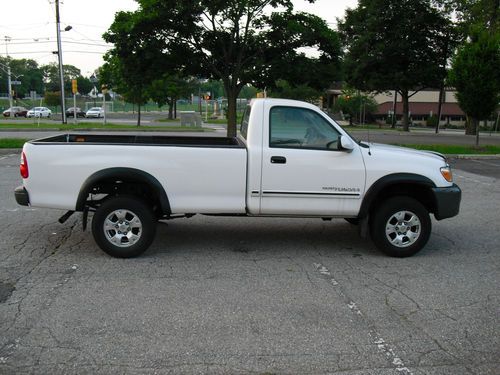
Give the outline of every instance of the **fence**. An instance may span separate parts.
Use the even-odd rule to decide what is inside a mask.
[[[108,111],[119,113],[137,113],[137,105],[119,100],[106,101]],[[20,99],[14,100],[14,105],[26,107],[28,109],[37,106],[44,106],[49,108],[53,114],[61,113],[61,106],[47,106],[44,102],[42,98],[36,100],[26,99]],[[208,116],[220,115],[224,116],[227,106],[227,100],[218,101],[217,107],[214,100],[208,101]],[[102,107],[103,104],[102,99],[97,98],[94,100],[87,98],[77,97],[76,106],[80,108],[84,111],[92,107]],[[195,102],[191,103],[186,100],[179,100],[177,103],[177,114],[182,111],[192,111],[199,112],[200,108],[199,102]],[[141,112],[157,112],[168,113],[168,106],[163,106],[159,107],[155,102],[149,102],[141,107]],[[248,102],[246,99],[238,99],[237,104],[237,112],[240,116],[244,111]],[[0,98],[0,112],[9,108],[9,100],[6,98]],[[73,107],[74,102],[72,97],[67,97],[65,101],[66,108]],[[201,111],[204,119],[207,106],[207,102],[202,99],[201,106]]]

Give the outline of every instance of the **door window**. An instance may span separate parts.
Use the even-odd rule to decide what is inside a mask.
[[[270,109],[270,139],[269,146],[272,148],[295,148],[325,150],[337,150],[338,146],[338,140],[340,135],[330,123],[319,114],[309,109],[292,107],[277,106]]]

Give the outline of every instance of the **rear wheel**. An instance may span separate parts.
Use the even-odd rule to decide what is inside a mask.
[[[432,224],[427,209],[419,202],[413,198],[400,196],[388,199],[378,206],[372,214],[372,218],[370,227],[372,240],[379,249],[386,254],[395,257],[406,257],[414,255],[426,245],[430,236]]]
[[[108,254],[114,257],[123,258],[128,258],[137,256],[146,251],[153,241],[156,233],[156,220],[151,207],[145,202],[137,198],[129,196],[111,198],[104,202],[98,209],[94,215],[92,223],[92,232],[95,240],[99,247]]]

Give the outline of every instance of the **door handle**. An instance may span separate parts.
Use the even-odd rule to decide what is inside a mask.
[[[272,156],[271,159],[271,163],[276,164],[285,164],[286,162],[286,157],[280,156]]]

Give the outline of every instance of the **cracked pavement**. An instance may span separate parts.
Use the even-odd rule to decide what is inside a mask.
[[[191,373],[294,374],[498,374],[500,346],[499,317],[499,239],[500,184],[496,178],[455,170],[455,179],[464,191],[461,212],[458,217],[440,222],[433,220],[433,232],[427,247],[414,257],[405,259],[388,258],[377,251],[370,241],[359,238],[355,227],[341,220],[235,218],[193,217],[159,224],[157,239],[143,257],[126,260],[111,258],[98,249],[89,232],[82,232],[80,215],[75,215],[62,225],[56,222],[62,211],[19,207],[14,201],[13,190],[20,182],[17,155],[6,155],[0,162],[0,333],[0,374],[146,374]]]

